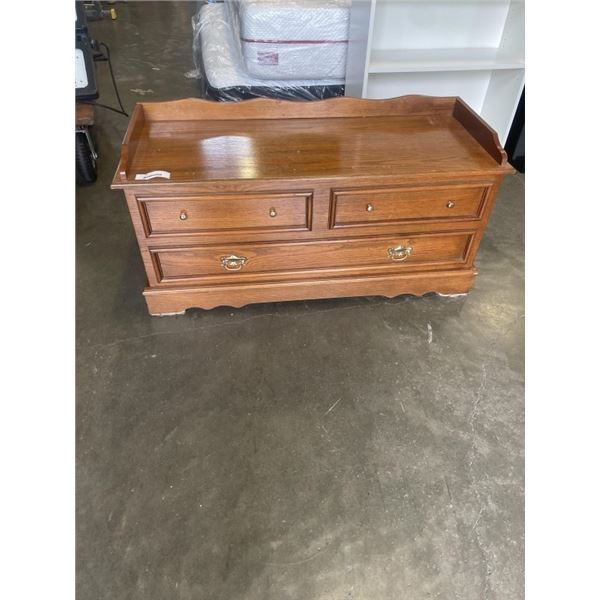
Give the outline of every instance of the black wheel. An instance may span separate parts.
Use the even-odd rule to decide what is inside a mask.
[[[76,178],[77,184],[89,184],[97,180],[96,164],[90,148],[85,134],[81,133],[76,133]]]

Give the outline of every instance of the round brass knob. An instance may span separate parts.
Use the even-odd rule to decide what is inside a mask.
[[[368,212],[372,212],[374,211],[374,207],[373,204],[369,203],[366,206],[366,211]]]
[[[449,200],[446,206],[450,209],[454,207],[455,205],[455,203],[454,202],[450,200],[450,202]]]
[[[273,206],[269,211],[269,216],[273,218],[277,216],[277,212],[275,208]]]
[[[188,215],[186,210],[182,210],[180,213],[179,218],[183,221],[188,219]]]

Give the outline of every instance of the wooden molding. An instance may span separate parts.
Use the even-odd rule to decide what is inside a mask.
[[[338,97],[313,101],[297,101],[257,98],[231,103],[227,103],[195,98],[182,99],[165,102],[147,102],[139,103],[144,109],[144,114],[149,121],[184,121],[200,119],[221,120],[271,119],[294,118],[334,118],[387,116],[392,114],[399,115],[441,113],[451,114],[456,101],[456,97],[438,97],[418,95],[409,95],[395,98],[373,100],[348,97]]]
[[[413,273],[400,276],[396,275],[367,276],[299,281],[256,283],[241,285],[206,286],[201,288],[188,288],[164,289],[146,288],[144,294],[150,314],[155,315],[179,313],[189,308],[211,309],[220,306],[231,306],[237,308],[253,303],[364,296],[382,296],[390,298],[404,294],[420,296],[432,292],[447,294],[461,294],[469,292],[472,287],[476,272],[473,268],[453,271],[443,271],[432,273]]]
[[[497,133],[476,113],[460,98],[456,98],[453,115],[465,128],[486,150],[501,166],[508,167],[511,173],[515,171],[508,163],[507,155],[501,144]]]

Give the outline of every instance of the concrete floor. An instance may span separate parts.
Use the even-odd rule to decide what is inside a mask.
[[[521,175],[505,179],[478,258],[480,273],[472,294],[462,298],[372,298],[256,305],[240,309],[190,310],[182,317],[150,318],[141,295],[145,276],[122,194],[108,190],[127,118],[98,109],[96,131],[101,157],[98,183],[77,190],[77,506],[77,588],[79,600],[259,600],[518,599],[523,597],[523,549],[524,185]],[[117,4],[119,20],[91,23],[91,33],[111,47],[123,99],[129,110],[138,99],[169,99],[197,94],[197,82],[183,75],[192,68],[190,19],[194,3],[137,3]],[[106,65],[100,65],[101,102],[113,103]]]

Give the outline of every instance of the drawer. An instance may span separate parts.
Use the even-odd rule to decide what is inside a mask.
[[[351,190],[333,190],[330,213],[330,228],[340,228],[382,224],[391,224],[411,221],[480,219],[487,194],[491,186],[483,186],[479,184],[471,186],[439,186],[423,187]]]
[[[159,281],[195,278],[227,278],[252,277],[266,274],[317,271],[321,270],[325,273],[336,271],[395,269],[433,265],[464,264],[474,235],[472,232],[438,234],[420,234],[412,236],[391,236],[342,240],[324,240],[312,242],[245,243],[187,248],[167,248],[150,250]]]
[[[146,234],[150,238],[163,235],[192,234],[205,234],[223,232],[240,232],[303,231],[310,230],[311,221],[312,193],[268,193],[264,194],[224,195],[201,196],[137,197],[138,203]]]

